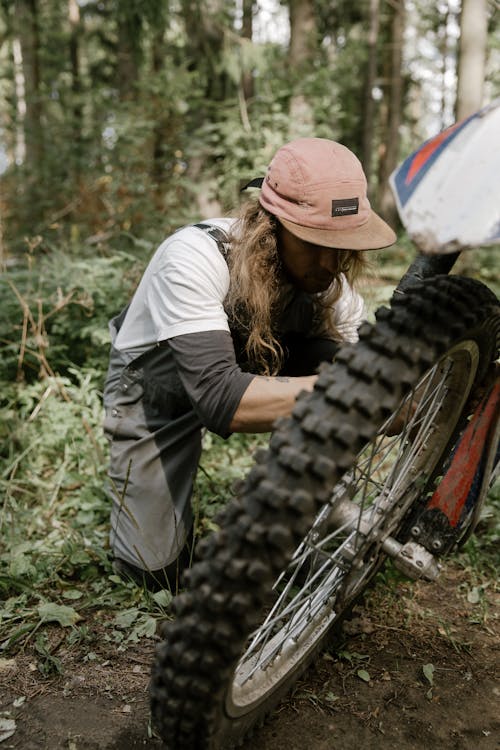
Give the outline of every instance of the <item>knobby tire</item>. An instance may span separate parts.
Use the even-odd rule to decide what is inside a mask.
[[[311,528],[318,523],[318,512],[335,504],[331,492],[355,466],[361,451],[374,440],[418,382],[417,399],[425,400],[425,374],[451,350],[450,361],[459,374],[451,386],[465,391],[456,395],[459,412],[471,390],[483,379],[491,362],[496,358],[500,336],[500,310],[495,295],[478,281],[456,276],[438,276],[415,285],[376,313],[376,323],[362,325],[359,344],[342,346],[333,364],[323,366],[313,393],[300,395],[291,417],[278,421],[268,449],[259,454],[239,497],[232,501],[218,519],[219,530],[198,544],[197,561],[187,575],[187,589],[174,600],[175,619],[165,627],[164,639],[157,649],[150,688],[153,721],[169,750],[220,750],[234,747],[277,703],[312,660],[355,597],[360,595],[383,558],[378,543],[351,549],[352,563],[345,556],[337,562],[344,578],[314,620],[308,632],[301,636],[300,649],[294,648],[294,632],[279,654],[266,656],[259,676],[253,674],[253,656],[246,658],[248,678],[241,689],[235,682],[235,670],[252,634],[260,629],[272,604],[273,583],[281,577]],[[434,444],[429,480],[438,474],[458,418],[448,414],[444,438]],[[408,513],[404,501],[384,514],[383,533],[397,534],[405,523],[395,515]],[[316,580],[315,567],[322,564],[308,558],[310,580]],[[402,473],[403,497],[414,485]],[[280,584],[281,589],[300,584],[292,577]],[[269,635],[262,651],[272,651],[273,635]],[[424,471],[414,455],[412,471]]]

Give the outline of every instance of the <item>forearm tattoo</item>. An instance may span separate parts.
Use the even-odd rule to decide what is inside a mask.
[[[268,382],[274,382],[276,381],[285,383],[289,383],[291,380],[291,378],[287,376],[260,376],[260,378]]]

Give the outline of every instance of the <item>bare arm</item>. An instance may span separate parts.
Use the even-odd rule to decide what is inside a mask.
[[[290,415],[298,395],[302,391],[312,391],[317,375],[300,377],[278,377],[255,376],[243,394],[230,425],[231,432],[266,432],[271,430],[274,422],[279,417]]]

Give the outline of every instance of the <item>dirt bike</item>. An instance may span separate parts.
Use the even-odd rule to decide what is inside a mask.
[[[470,209],[462,221],[457,201],[445,228],[438,222],[449,209],[442,195],[459,187],[470,195],[471,176],[481,160],[472,148],[468,172],[464,163],[472,141],[479,145],[484,171],[489,169],[495,149],[485,143],[485,133],[500,134],[500,106],[500,101],[428,141],[404,163],[391,178],[402,220],[421,252],[394,291],[390,306],[378,309],[375,323],[361,326],[359,343],[342,346],[334,362],[322,366],[314,391],[299,397],[291,417],[277,422],[268,449],[259,454],[241,492],[218,518],[219,530],[199,543],[196,562],[188,574],[187,589],[174,600],[175,620],[167,625],[156,655],[151,684],[153,722],[170,750],[216,750],[234,747],[281,699],[306,669],[388,558],[411,579],[436,579],[443,557],[463,542],[473,530],[492,477],[499,473],[500,379],[494,371],[500,340],[500,306],[493,292],[476,280],[447,274],[463,248],[499,239],[499,165],[489,171],[497,187],[488,188],[495,198],[475,234],[470,227]],[[470,180],[460,185],[460,175],[449,167],[454,158]],[[471,214],[484,216],[483,205]]]

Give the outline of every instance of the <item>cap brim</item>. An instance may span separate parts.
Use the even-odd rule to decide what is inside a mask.
[[[299,225],[285,219],[277,217],[281,224],[292,234],[300,239],[321,246],[339,249],[368,251],[387,247],[395,243],[397,238],[395,232],[375,213],[371,211],[368,221],[358,228],[339,230],[320,229]]]

